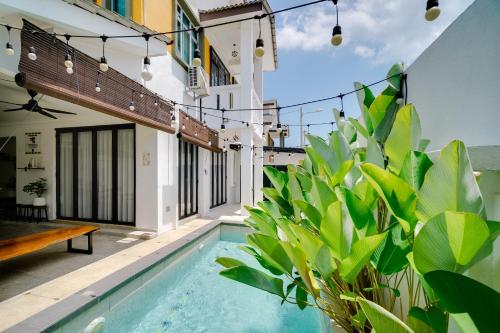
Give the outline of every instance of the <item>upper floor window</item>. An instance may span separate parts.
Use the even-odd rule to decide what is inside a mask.
[[[176,22],[176,30],[187,30],[177,35],[176,42],[177,54],[186,64],[191,65],[193,57],[194,50],[198,48],[198,34],[190,30],[195,27],[190,20],[183,9],[178,5],[176,13],[177,13]]]
[[[215,86],[230,85],[231,83],[230,76],[229,72],[225,66],[222,61],[213,48],[210,48],[210,85]]]
[[[103,6],[107,9],[117,13],[125,17],[131,17],[132,13],[132,0],[107,0],[103,1]]]

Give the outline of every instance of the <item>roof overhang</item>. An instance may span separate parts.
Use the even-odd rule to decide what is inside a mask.
[[[257,15],[266,13],[267,14],[273,11],[266,0],[254,0],[226,6],[203,10],[199,11],[200,20],[204,25],[208,25],[216,23],[230,22],[238,19],[251,18]],[[276,26],[275,17],[272,15],[268,15],[263,20],[262,27],[265,34],[267,29],[267,39],[264,35],[264,40],[269,39],[273,52],[271,53],[273,68],[264,68],[264,70],[275,70],[278,66],[278,61],[276,37]]]

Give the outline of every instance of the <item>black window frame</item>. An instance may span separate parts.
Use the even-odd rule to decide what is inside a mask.
[[[126,225],[135,226],[137,217],[136,202],[137,189],[136,182],[136,176],[137,170],[134,162],[134,217],[133,222],[123,222],[117,220],[118,212],[118,170],[117,166],[118,152],[118,130],[123,129],[133,129],[133,151],[134,161],[136,160],[136,129],[135,124],[118,124],[116,125],[88,126],[76,127],[56,128],[56,217],[60,219],[95,222],[107,224]],[[73,136],[72,144],[73,148],[73,170],[72,174],[73,180],[73,216],[78,210],[78,133],[83,132],[92,132],[92,218],[69,217],[60,215],[60,166],[60,135],[64,133],[71,133]],[[112,220],[101,220],[97,219],[98,211],[97,185],[97,131],[108,131],[112,131]]]
[[[223,205],[227,203],[227,152],[211,152],[211,201],[210,208],[214,208]]]
[[[232,85],[230,73],[225,65],[216,52],[213,47],[210,47],[210,86],[217,86]]]
[[[198,214],[199,204],[199,147],[193,144],[183,140],[179,140],[178,145],[178,210],[179,220],[181,220]],[[185,176],[189,173],[189,178]]]

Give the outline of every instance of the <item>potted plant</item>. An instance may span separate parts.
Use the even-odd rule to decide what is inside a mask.
[[[46,204],[46,200],[44,196],[43,198],[43,194],[47,191],[47,179],[45,178],[39,178],[39,179],[24,186],[22,191],[31,195],[37,195],[34,199],[33,204],[35,206],[45,206]]]
[[[367,86],[355,84],[361,111],[361,121],[353,118],[341,122],[339,111],[334,110],[338,128],[327,140],[309,134],[310,147],[305,148],[307,156],[299,166],[289,165],[286,173],[269,167],[264,170],[274,187],[262,189],[267,201],[259,202],[257,207],[247,207],[251,216],[245,220],[252,231],[242,249],[258,261],[262,269],[256,269],[234,258],[218,258],[217,262],[225,267],[220,275],[277,295],[283,302],[294,303],[302,309],[308,306],[317,308],[348,332],[418,332],[447,333],[450,317],[465,332],[498,332],[497,319],[500,309],[500,293],[464,274],[468,269],[491,253],[500,230],[500,223],[487,219],[483,199],[473,171],[465,145],[456,139],[442,149],[438,157],[432,161],[425,149],[430,141],[422,138],[419,117],[413,105],[403,105],[401,90],[402,68],[395,64],[388,73],[388,87],[376,98]]]

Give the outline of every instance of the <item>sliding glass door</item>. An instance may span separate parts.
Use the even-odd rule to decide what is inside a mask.
[[[227,201],[227,152],[212,152],[211,175],[211,186],[212,190],[211,197],[211,208],[219,206],[225,204]]]
[[[179,219],[185,218],[194,215],[198,213],[198,147],[190,143],[180,140],[179,139],[178,159],[179,157],[178,183],[179,187],[178,198],[178,207]]]
[[[57,167],[57,213],[59,219],[74,219],[123,224],[134,224],[135,220],[135,128],[133,124],[122,125],[57,129],[56,139]]]

